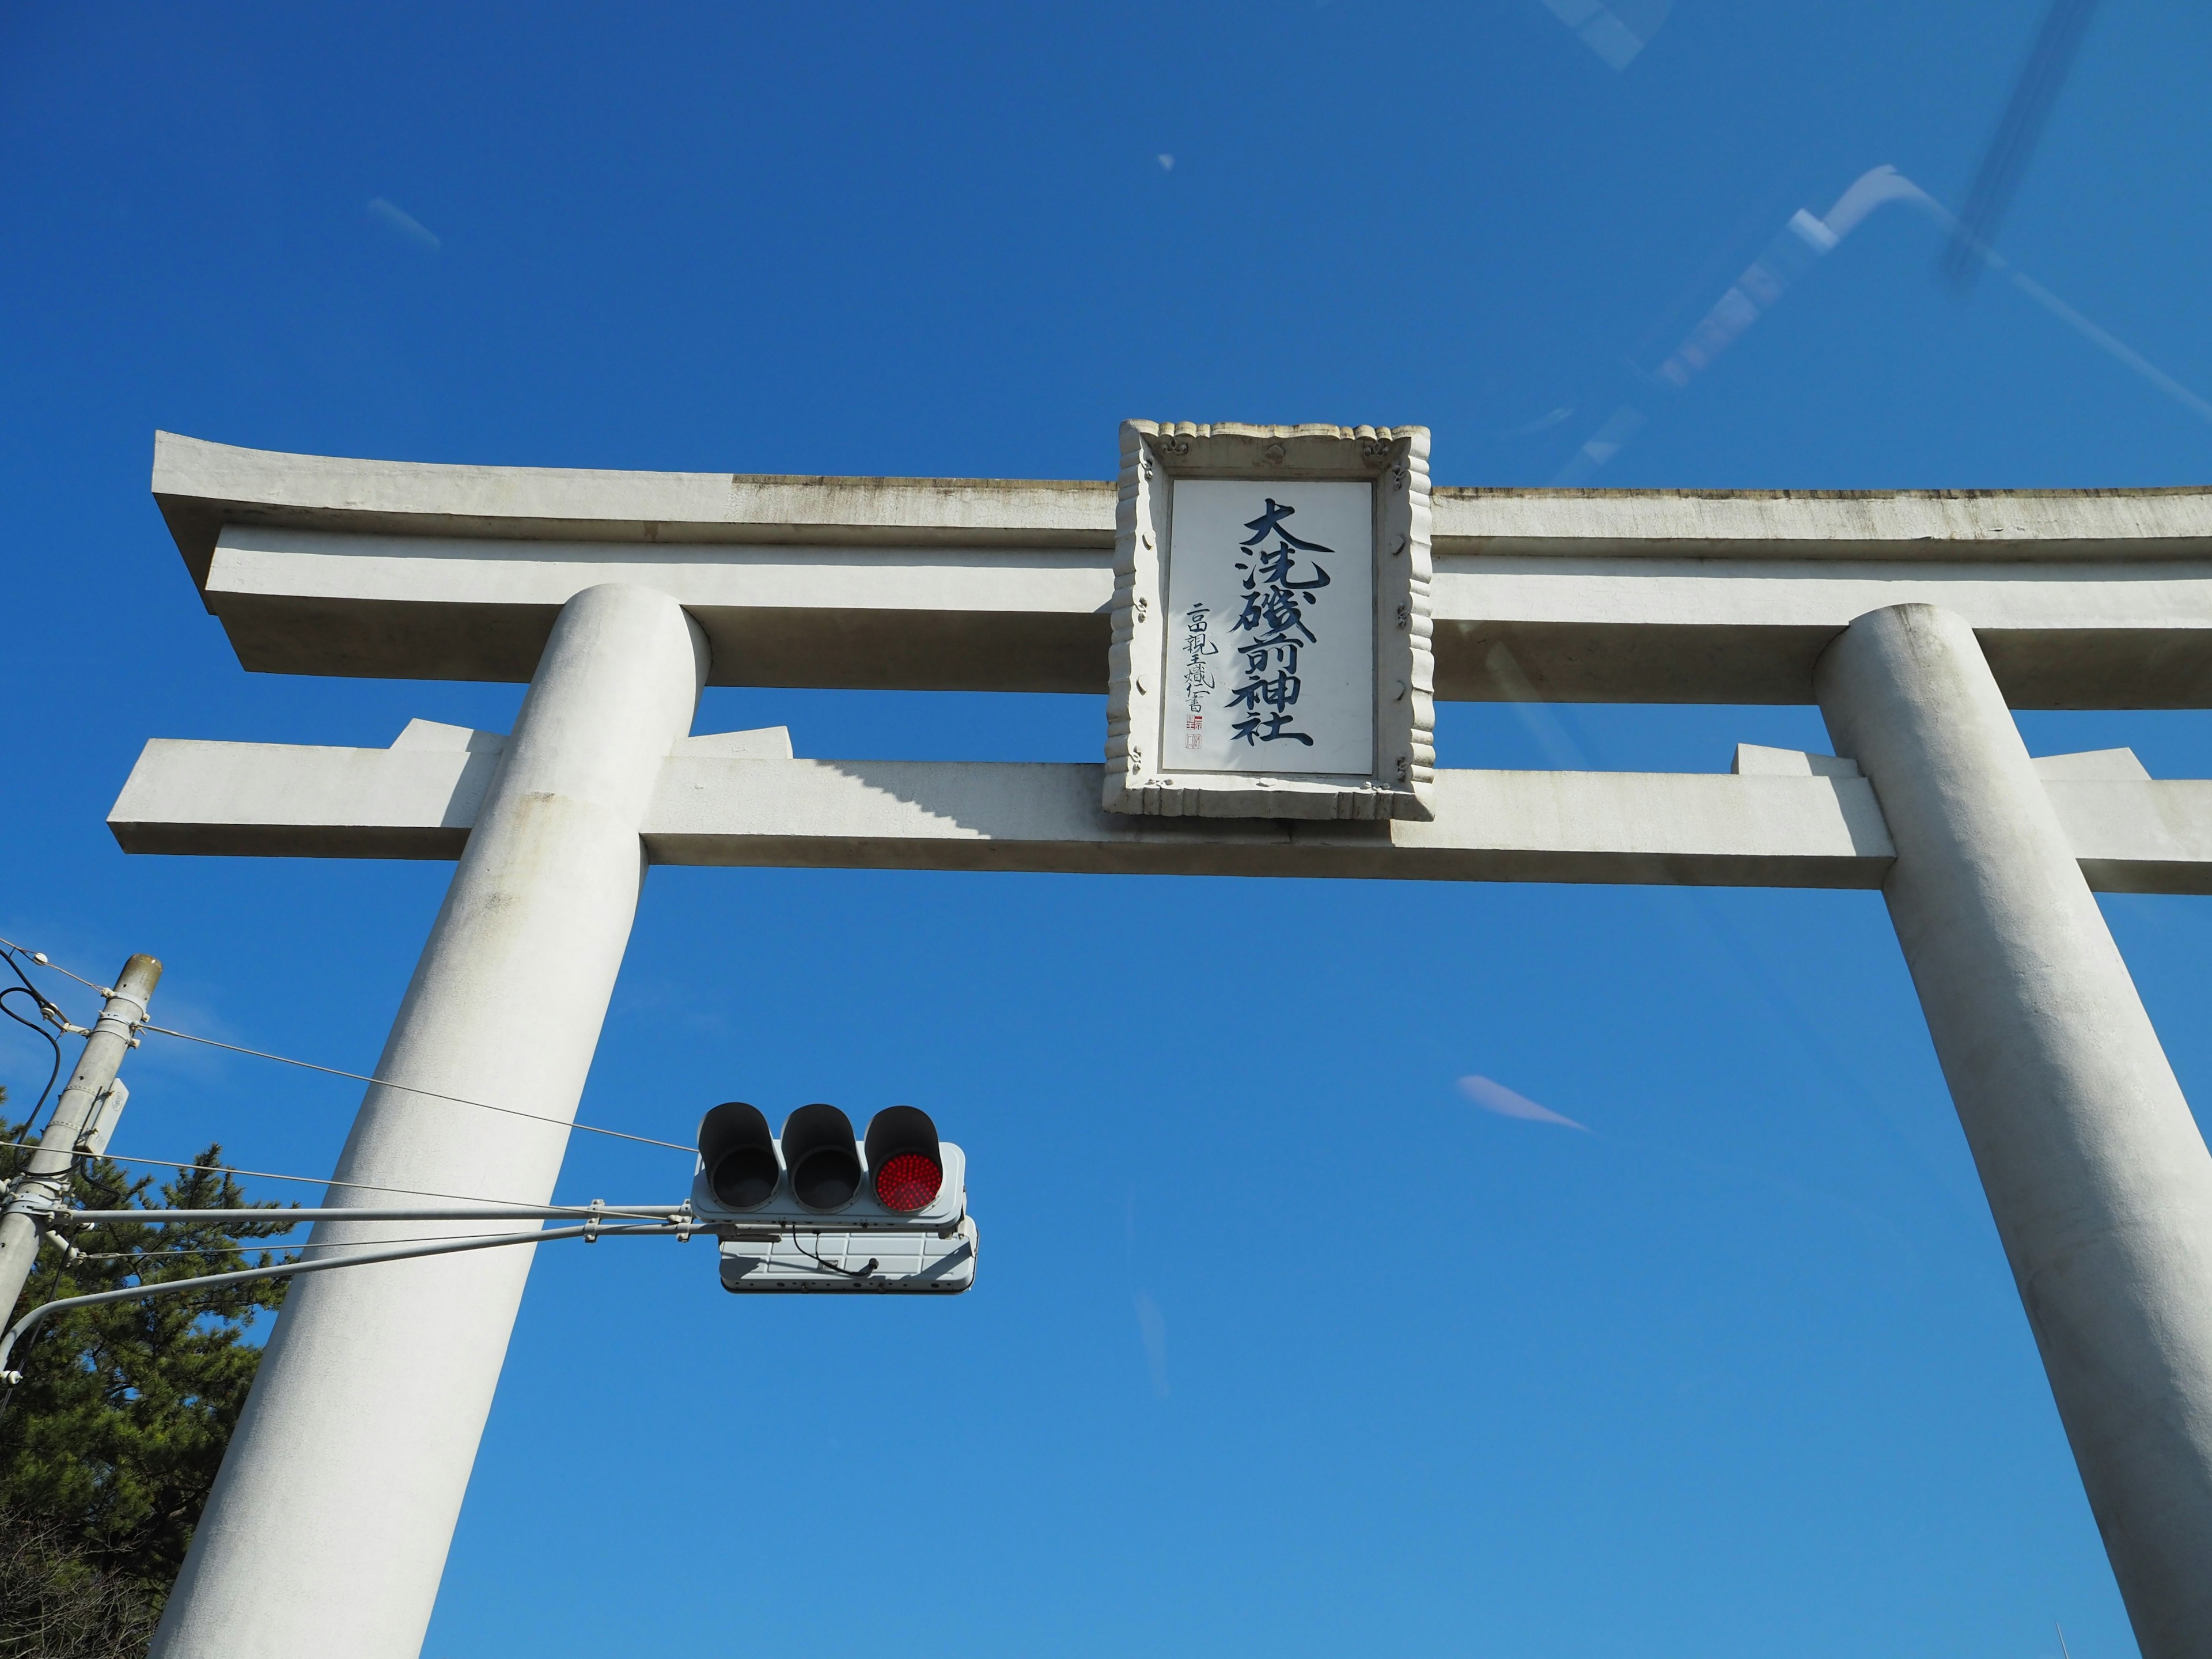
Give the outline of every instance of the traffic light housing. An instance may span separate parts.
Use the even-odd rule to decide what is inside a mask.
[[[701,1122],[691,1205],[702,1228],[720,1238],[721,1281],[731,1291],[957,1293],[973,1283],[977,1244],[975,1224],[966,1212],[964,1154],[957,1146],[941,1141],[928,1114],[907,1104],[876,1112],[861,1138],[842,1109],[823,1102],[800,1106],[787,1117],[780,1137],[771,1133],[766,1116],[749,1103],[727,1102],[711,1109]]]
[[[772,1196],[782,1173],[775,1142],[764,1115],[749,1103],[732,1101],[714,1108],[701,1122],[698,1141],[702,1159],[701,1176],[716,1202],[738,1213],[756,1210]]]

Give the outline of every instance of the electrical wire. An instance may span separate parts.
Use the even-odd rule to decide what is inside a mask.
[[[325,1188],[443,1200],[461,1203],[511,1205],[521,1200],[476,1194],[463,1194],[379,1185],[355,1181],[341,1181],[333,1176],[308,1177],[290,1174],[242,1169],[228,1165],[190,1163],[106,1152],[100,1156],[109,1161],[125,1164],[140,1164],[184,1170],[204,1170],[210,1173],[277,1180]],[[0,1146],[37,1149],[36,1142],[0,1140]],[[580,1217],[588,1213],[588,1206],[542,1206],[573,1208]]]
[[[134,1031],[150,1031],[174,1038],[428,1097],[588,1133],[685,1152],[696,1152],[695,1146],[451,1095],[188,1033],[141,1020],[133,1026]],[[105,997],[112,995],[112,988],[101,986],[4,937],[0,937],[0,953],[44,1011],[61,1012],[42,996],[15,964],[12,953],[20,952],[38,965],[61,973]]]
[[[559,1127],[578,1129],[606,1136],[696,1154],[696,1146],[578,1122],[427,1090],[367,1074],[355,1073],[144,1023],[135,1028],[252,1056],[414,1094],[545,1123]]]
[[[61,1058],[58,1039],[41,1024],[27,1019],[7,1006],[7,998],[15,994],[26,994],[25,988],[19,986],[11,986],[0,990],[0,1012],[47,1041],[52,1052],[52,1062],[49,1078],[38,1100],[25,1120],[27,1127],[35,1122],[58,1079]],[[28,993],[36,1003],[39,1000],[34,989]],[[9,957],[9,966],[14,965]]]
[[[20,1024],[27,1025],[48,1042],[52,1054],[52,1064],[47,1083],[26,1121],[27,1127],[35,1121],[58,1079],[61,1058],[58,1038],[41,1024],[32,1023],[6,1006],[6,997],[14,994],[28,994],[38,1008],[43,1021],[58,1026],[63,1031],[79,1032],[84,1028],[75,1026],[58,1007],[45,997],[23,972],[15,958],[16,948],[10,945],[0,955],[20,984],[0,990],[0,1010]]]
[[[858,1269],[847,1268],[840,1263],[834,1263],[818,1254],[817,1249],[811,1249],[799,1243],[797,1233],[793,1231],[788,1240],[797,1252],[811,1260],[824,1270],[855,1279],[863,1279],[876,1271],[880,1265],[879,1259],[872,1257],[864,1267]],[[817,1231],[814,1235],[817,1248],[822,1234]]]

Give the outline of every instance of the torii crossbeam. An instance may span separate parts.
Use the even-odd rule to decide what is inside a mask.
[[[1099,767],[793,759],[783,730],[690,736],[701,684],[1104,691],[1118,532],[1115,483],[641,474],[407,465],[263,453],[161,435],[154,490],[197,583],[249,669],[531,683],[512,735],[415,722],[388,750],[153,741],[110,816],[128,851],[458,859],[459,867],[377,1071],[334,1179],[331,1204],[374,1205],[381,1186],[544,1203],[564,1137],[516,1119],[447,1113],[412,1089],[572,1115],[651,862],[1880,888],[1891,910],[2143,1653],[2155,1659],[2212,1653],[2212,1163],[2093,897],[2097,890],[2212,892],[2212,781],[2151,781],[2127,750],[2030,761],[2008,708],[2212,707],[2212,490],[1796,493],[1436,489],[1430,611],[1438,697],[1820,704],[1841,759],[1743,745],[1730,775],[1439,771],[1430,817],[1358,822],[1142,817],[1102,809]],[[304,1282],[289,1300],[155,1645],[168,1659],[314,1654],[395,1659],[418,1650],[527,1267],[526,1252],[486,1252]],[[378,1226],[344,1223],[318,1239],[374,1240]]]

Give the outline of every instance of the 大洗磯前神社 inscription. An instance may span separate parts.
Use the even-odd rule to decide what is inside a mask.
[[[1179,484],[1174,499],[1165,703],[1159,749],[1166,762],[1185,770],[1364,775],[1371,769],[1374,742],[1371,591],[1372,486],[1364,483],[1194,480]]]

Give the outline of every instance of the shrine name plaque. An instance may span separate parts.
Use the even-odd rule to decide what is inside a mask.
[[[1427,428],[1131,422],[1122,423],[1104,805],[1110,811],[1163,816],[1342,819],[1427,818],[1434,764],[1429,434]]]

